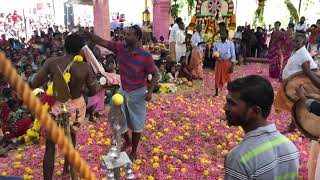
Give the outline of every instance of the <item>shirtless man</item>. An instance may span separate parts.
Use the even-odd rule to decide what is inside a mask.
[[[76,117],[71,113],[71,119],[70,123],[71,127],[71,138],[74,145],[76,144],[76,130],[84,119],[85,115],[86,105],[83,96],[83,90],[84,86],[89,89],[88,96],[92,96],[98,91],[99,87],[96,82],[94,78],[94,74],[89,66],[86,62],[75,62],[70,66],[69,72],[71,75],[70,82],[68,83],[70,90],[71,99],[64,103],[69,107],[75,108],[79,111],[78,118],[78,122],[72,122],[72,118]],[[83,38],[76,34],[72,34],[66,37],[64,47],[66,52],[66,56],[56,57],[47,60],[42,68],[35,77],[32,83],[32,88],[36,88],[41,86],[45,84],[49,81],[49,77],[53,77],[57,73],[59,73],[59,68],[63,72],[67,67],[73,60],[74,56],[80,54],[81,49],[85,44]],[[54,168],[55,148],[55,144],[47,136],[46,141],[46,148],[43,163],[43,172],[45,180],[51,180],[52,178]],[[70,165],[66,159],[64,166],[64,174],[67,174],[69,171],[68,166]],[[59,102],[55,103],[58,104],[51,107],[51,112],[55,109],[59,110]]]

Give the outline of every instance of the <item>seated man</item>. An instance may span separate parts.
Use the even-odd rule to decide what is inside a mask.
[[[233,180],[237,179],[241,180],[248,179],[298,179],[299,163],[299,151],[293,143],[279,132],[274,124],[268,124],[267,119],[271,111],[274,97],[274,91],[269,81],[257,75],[250,75],[250,76],[239,78],[229,83],[227,87],[228,90],[227,101],[224,108],[226,114],[226,118],[230,126],[241,126],[246,134],[244,140],[238,144],[235,148],[230,151],[225,160],[225,180]]]

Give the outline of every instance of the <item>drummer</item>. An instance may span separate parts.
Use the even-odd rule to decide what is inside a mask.
[[[312,141],[311,144],[310,156],[308,162],[308,179],[311,180],[319,179],[320,177],[320,162],[319,164],[320,158],[319,154],[320,150],[320,146],[318,141]],[[303,86],[301,86],[296,89],[297,94],[301,100],[302,99],[305,103],[307,108],[310,112],[320,116],[320,101],[319,97],[310,97],[310,94],[307,98]],[[304,72],[310,79],[314,84],[316,87],[320,87],[320,79],[315,73],[315,72],[310,70],[310,64],[309,62],[305,62],[302,64],[302,68]]]
[[[306,42],[306,38],[305,34],[296,33],[294,38],[293,39],[293,44],[294,50],[289,59],[282,73],[282,80],[285,81],[292,75],[296,73],[304,71],[303,70],[301,65],[305,62],[309,62],[310,66],[309,69],[317,69],[318,67],[316,63],[312,58],[308,51],[305,47]],[[289,101],[285,94],[284,89],[283,87],[284,83],[282,83],[282,86],[277,93],[274,104],[276,111],[291,111],[291,107],[285,102]],[[292,132],[295,128],[293,123],[291,123],[288,132]]]

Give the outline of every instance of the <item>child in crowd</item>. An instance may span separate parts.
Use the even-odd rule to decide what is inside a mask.
[[[184,56],[183,55],[180,59],[180,64],[181,66],[179,72],[179,77],[181,78],[185,78],[189,81],[195,80],[196,78],[191,72],[188,67],[186,57]]]

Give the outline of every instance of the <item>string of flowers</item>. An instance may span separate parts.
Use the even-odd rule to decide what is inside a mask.
[[[28,145],[35,144],[40,141],[40,134],[39,136],[40,128],[41,126],[38,118],[36,117],[32,127],[27,130],[25,135],[19,137],[20,142],[21,141],[25,141],[23,142]],[[54,105],[56,101],[54,97],[53,96],[53,82],[51,82],[46,91],[43,95],[42,94],[41,100],[44,105],[43,109],[44,108],[47,110],[52,106]],[[69,72],[65,72],[63,75],[64,79],[67,84],[70,82],[71,75]],[[83,62],[83,57],[80,55],[75,55],[73,59],[73,62]]]
[[[255,26],[257,22],[257,20],[260,24],[261,26],[264,22],[264,15],[265,1],[267,0],[258,0],[258,7],[255,12],[255,17],[253,23]]]

